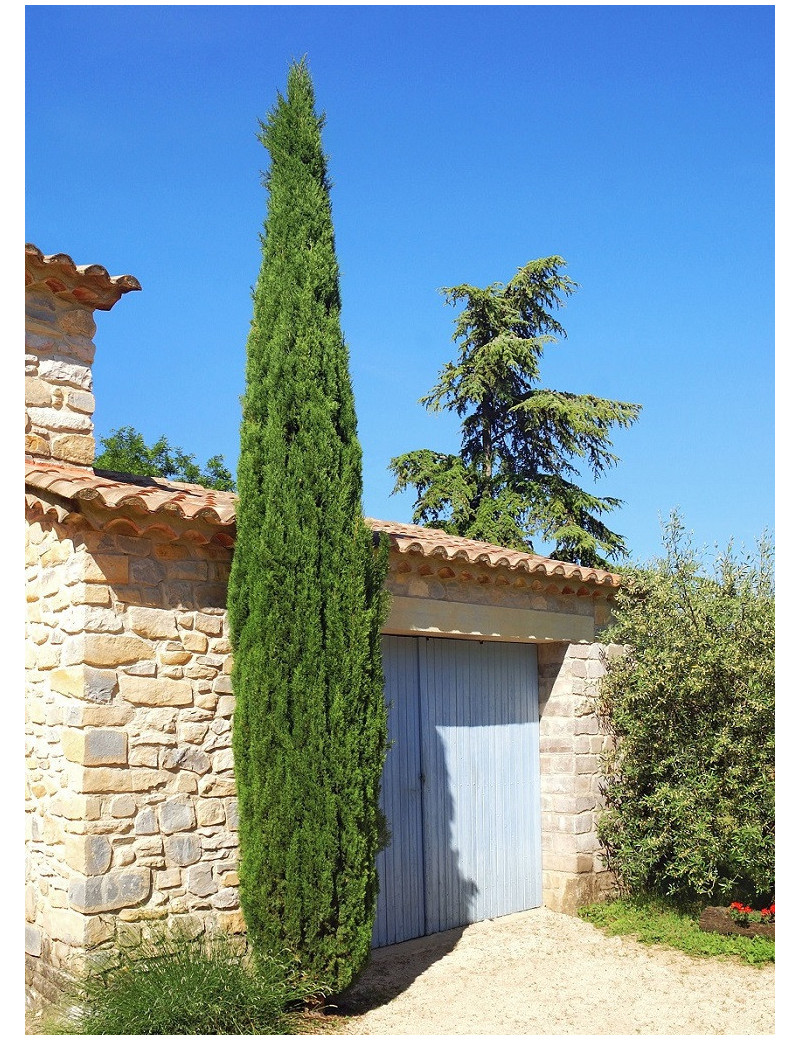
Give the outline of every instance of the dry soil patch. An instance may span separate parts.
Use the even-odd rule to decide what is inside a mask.
[[[467,1035],[471,1034],[618,1035],[767,1035],[775,1032],[775,966],[755,968],[730,959],[697,959],[670,949],[645,946],[628,937],[608,937],[587,922],[542,908],[473,925],[461,931],[428,937],[375,951],[371,964],[341,1009],[353,1015],[344,1027],[347,1033],[362,1035]]]

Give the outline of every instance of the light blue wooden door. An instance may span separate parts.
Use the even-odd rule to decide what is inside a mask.
[[[382,945],[541,905],[541,852],[539,790],[537,661],[535,645],[412,637],[384,637],[384,664],[393,746],[387,758],[382,799],[392,833],[392,844],[378,859],[381,885],[374,945]]]
[[[387,757],[382,778],[381,805],[391,832],[390,845],[377,856],[379,895],[373,937],[373,946],[386,946],[425,934],[425,903],[423,889],[424,864],[422,845],[422,794],[419,722],[419,661],[417,640],[413,638],[384,637],[382,649],[386,699],[390,707],[388,724],[389,736],[392,746]]]

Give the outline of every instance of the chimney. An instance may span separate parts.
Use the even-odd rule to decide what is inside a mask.
[[[141,289],[138,280],[130,275],[112,276],[100,265],[79,266],[66,254],[45,255],[32,244],[25,244],[26,325],[26,348],[25,371],[26,413],[25,448],[27,456],[91,469],[95,458],[93,382],[91,368],[95,353],[93,338],[96,330],[94,310],[110,310],[123,294]]]

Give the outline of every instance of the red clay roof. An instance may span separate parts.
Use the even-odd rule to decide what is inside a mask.
[[[62,298],[70,298],[98,310],[109,311],[124,293],[142,290],[139,281],[130,274],[111,276],[103,266],[97,264],[77,265],[71,257],[63,253],[45,255],[34,245],[28,243],[25,247],[25,288],[43,284],[53,293]]]
[[[93,502],[107,510],[153,516],[171,514],[186,520],[202,520],[213,526],[232,528],[235,523],[236,494],[167,480],[76,468],[36,459],[26,459],[26,486],[34,491],[46,492],[64,499]],[[376,532],[387,533],[392,550],[399,553],[468,564],[483,564],[489,567],[567,579],[614,588],[620,585],[620,576],[601,569],[587,568],[452,535],[438,529],[367,518],[366,523]]]
[[[506,568],[531,574],[542,574],[548,577],[572,578],[585,582],[618,587],[621,581],[620,576],[604,570],[582,567],[533,554],[505,548],[492,544],[451,535],[439,529],[367,518],[367,522],[375,532],[387,532],[393,549],[403,554],[419,554],[423,556],[473,564],[481,563],[494,568]]]
[[[196,485],[98,470],[81,469],[39,460],[26,460],[26,486],[39,491],[45,491],[65,499],[91,501],[109,510],[129,510],[136,513],[155,515],[161,513],[177,515],[186,520],[201,519],[216,526],[228,526],[234,524],[236,496],[232,493],[215,491]]]

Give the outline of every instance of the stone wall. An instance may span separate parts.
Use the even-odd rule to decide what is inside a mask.
[[[30,503],[27,552],[27,686],[28,840],[26,922],[28,981],[34,990],[53,993],[61,971],[75,969],[86,950],[109,943],[149,920],[162,918],[191,932],[244,933],[237,892],[237,810],[231,746],[232,666],[224,609],[231,554],[199,521],[160,523],[139,531],[132,520],[84,502],[76,513],[54,500]],[[603,668],[597,644],[539,643],[544,903],[565,913],[602,892],[606,880],[595,834],[598,805],[598,757],[604,744],[591,703]],[[596,621],[608,612],[606,596],[592,598],[580,586],[515,578],[498,569],[437,567],[393,555],[388,588],[397,596],[502,605],[527,611],[585,615]]]
[[[76,966],[84,950],[109,941],[132,922],[162,917],[168,909],[172,919],[195,931],[221,929],[238,935],[244,930],[237,894],[237,811],[230,736],[233,701],[224,605],[230,549],[99,531],[31,516],[27,547],[26,707],[27,809],[26,977],[33,990],[52,995],[61,971]]]

